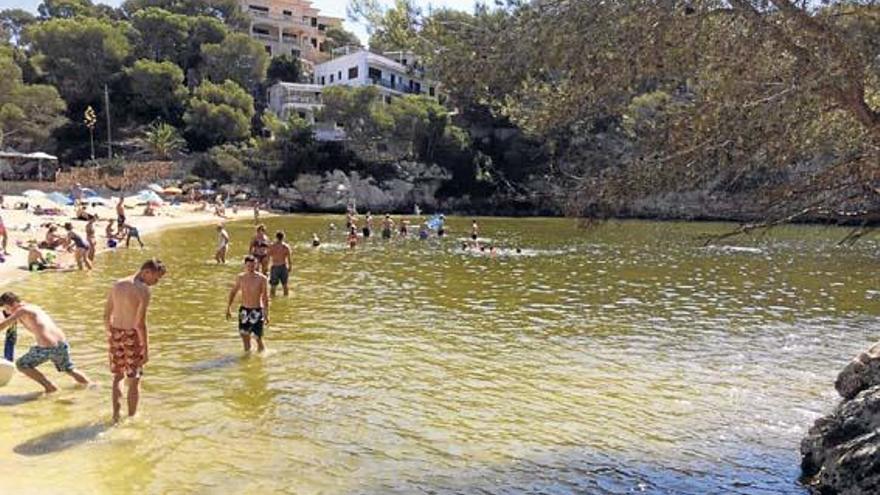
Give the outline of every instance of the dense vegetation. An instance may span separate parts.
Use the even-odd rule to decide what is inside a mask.
[[[262,110],[266,88],[275,81],[303,78],[303,66],[288,57],[269,61],[260,45],[239,32],[245,21],[232,0],[127,0],[119,10],[80,0],[46,0],[36,17],[17,9],[0,12],[4,42],[0,62],[12,75],[0,96],[0,134],[4,147],[54,149],[69,163],[88,159],[88,132],[82,114],[90,106],[102,113],[105,84],[112,98],[115,136],[137,138],[149,151],[157,137],[171,143],[158,147],[166,157],[182,146],[198,155],[196,171],[212,178],[283,185],[339,172],[382,180],[400,179],[404,162],[443,181],[438,197],[467,197],[470,207],[550,208],[587,215],[663,213],[663,205],[686,204],[732,218],[742,213],[789,220],[803,216],[876,221],[880,212],[880,7],[862,2],[795,4],[787,0],[754,0],[647,2],[640,0],[513,0],[469,13],[438,9],[423,11],[410,0],[398,0],[388,9],[375,0],[353,0],[348,13],[370,25],[370,47],[379,50],[413,49],[422,56],[431,76],[442,83],[446,105],[424,98],[404,97],[384,106],[373,91],[336,89],[326,92],[324,118],[342,124],[350,138],[344,143],[316,142],[305,122],[280,122]],[[326,49],[356,41],[350,33],[334,29]],[[97,136],[103,136],[105,120],[98,118]]]

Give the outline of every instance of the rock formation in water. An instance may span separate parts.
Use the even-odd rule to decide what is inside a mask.
[[[843,399],[832,413],[817,420],[801,443],[802,463],[802,481],[814,494],[833,495],[880,494],[880,342],[858,356],[841,371],[834,385]]]

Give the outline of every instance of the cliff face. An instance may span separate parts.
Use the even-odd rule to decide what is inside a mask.
[[[830,414],[817,420],[801,443],[802,463],[802,481],[814,494],[829,495],[833,494],[848,495],[880,493],[880,342],[855,358],[839,375],[835,384],[837,391],[844,398]]]

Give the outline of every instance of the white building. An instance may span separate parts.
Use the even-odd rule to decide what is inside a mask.
[[[314,74],[315,84],[305,84],[280,82],[269,88],[268,108],[285,121],[292,115],[298,115],[314,126],[317,140],[336,140],[344,138],[344,133],[332,123],[316,122],[316,114],[322,107],[322,92],[324,87],[341,85],[357,87],[376,86],[384,96],[387,103],[391,98],[408,94],[419,94],[431,97],[437,97],[436,83],[424,79],[424,70],[419,67],[414,56],[404,52],[388,53],[392,58],[372,53],[360,48],[354,49],[347,47],[339,56],[329,61],[316,65]]]
[[[405,94],[422,94],[432,97],[436,96],[436,85],[426,80],[424,71],[413,54],[404,52],[389,53],[384,56],[376,54],[360,48],[345,47],[334,52],[334,55],[341,54],[330,60],[315,66],[314,81],[317,85],[326,86],[343,85],[356,87],[372,85],[388,96],[397,96]]]

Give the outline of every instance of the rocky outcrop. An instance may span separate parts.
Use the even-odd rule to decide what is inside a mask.
[[[857,357],[839,374],[835,385],[843,400],[832,413],[817,420],[801,443],[802,463],[802,481],[814,494],[833,495],[880,494],[880,342]]]

